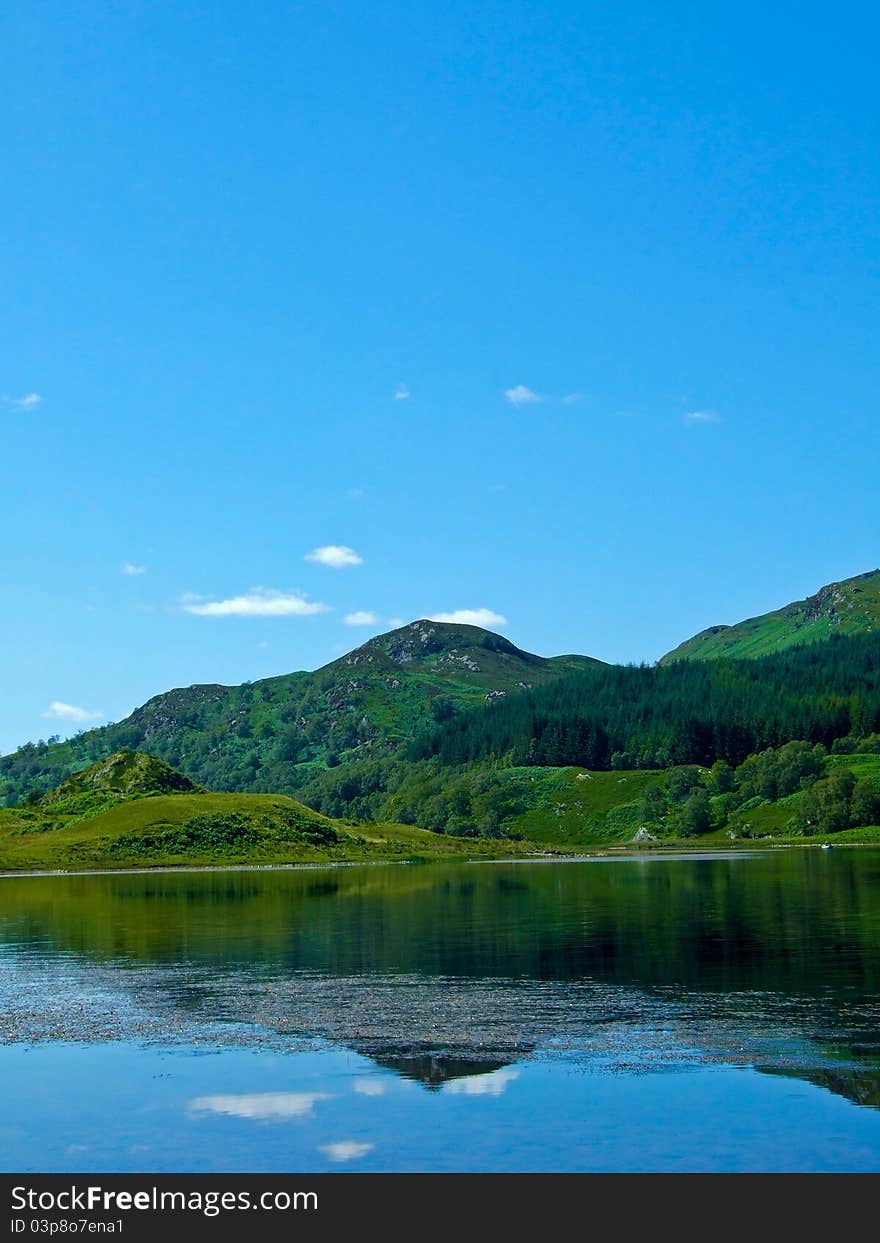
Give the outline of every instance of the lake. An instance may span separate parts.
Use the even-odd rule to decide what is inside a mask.
[[[292,870],[0,878],[0,1168],[6,1171],[745,1171],[872,1171],[880,1168],[880,850],[835,848],[575,861],[366,866]]]

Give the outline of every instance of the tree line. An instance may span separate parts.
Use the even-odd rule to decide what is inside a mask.
[[[449,767],[504,755],[513,765],[576,765],[594,769],[666,768],[690,764],[709,766],[719,758],[736,767],[748,756],[796,739],[831,747],[837,740],[880,732],[880,634],[835,639],[754,660],[683,661],[667,666],[599,666],[565,677],[524,694],[497,699],[479,709],[460,712],[451,719],[420,733],[408,747],[410,760],[434,758]]]

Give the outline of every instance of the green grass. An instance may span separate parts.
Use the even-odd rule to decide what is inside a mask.
[[[501,771],[502,780],[514,783],[530,804],[528,810],[513,818],[512,828],[528,840],[556,850],[630,845],[641,824],[640,803],[646,788],[664,781],[664,770],[634,770],[623,772],[590,772],[576,768],[514,768]],[[757,842],[818,843],[822,838],[795,833],[790,825],[804,795],[799,792],[775,801],[758,801],[734,813],[727,827],[687,840],[654,825],[650,830],[659,845],[690,846],[730,846],[732,841],[746,845]],[[868,779],[880,787],[880,754],[830,755],[825,762],[827,771],[839,766],[849,767],[858,779]],[[834,842],[875,842],[880,831],[872,827],[851,829],[834,834]]]
[[[826,767],[829,771],[835,767],[845,767],[850,769],[858,779],[865,779],[870,780],[880,786],[880,754],[874,753],[856,753],[852,754],[831,755],[825,760]]]
[[[798,792],[775,801],[758,801],[746,810],[741,809],[733,814],[730,826],[737,834],[738,838],[746,837],[752,840],[768,840],[789,843],[819,843],[825,839],[819,834],[806,835],[793,830],[792,821],[804,795]],[[824,760],[826,775],[835,767],[845,767],[851,770],[858,780],[867,779],[880,788],[880,754],[855,754],[848,755],[830,755]],[[878,840],[880,830],[872,825],[834,832],[829,839],[835,842],[866,843]],[[727,829],[704,836],[703,841],[723,840],[727,835]]]
[[[838,832],[828,839],[835,844],[861,844],[874,843],[880,841],[880,826],[867,826]],[[817,841],[825,839],[812,839]]]
[[[749,836],[753,838],[775,837],[781,834],[790,835],[789,824],[795,813],[796,807],[803,796],[796,794],[774,802],[765,801],[753,808],[735,813],[732,818],[731,827],[738,836]]]
[[[578,768],[553,768],[526,767],[503,770],[502,779],[514,783],[530,804],[530,808],[512,819],[512,828],[529,840],[547,845],[573,848],[590,845],[630,841],[638,827],[636,809],[646,788],[662,778],[663,773],[651,770],[609,771],[590,771]]]
[[[664,770],[590,771],[581,768],[517,767],[495,770],[493,791],[500,807],[519,809],[504,817],[504,837],[471,837],[434,833],[416,826],[329,818],[284,794],[217,793],[179,788],[178,774],[147,755],[125,752],[94,765],[36,803],[0,810],[0,871],[89,870],[140,867],[228,866],[344,862],[399,859],[487,858],[631,848],[642,823],[642,799],[647,788],[665,781]],[[817,844],[818,837],[796,834],[792,824],[803,796],[801,791],[774,802],[756,798],[732,813],[726,827],[690,840],[675,836],[672,817],[650,828],[656,847],[730,847],[732,837],[739,844],[796,842]],[[880,787],[880,754],[831,755],[825,760],[826,772],[843,765]],[[836,833],[833,840],[845,843],[878,841],[880,829],[871,827]],[[156,785],[172,792],[152,793]],[[475,773],[478,784],[486,774]]]
[[[528,852],[524,844],[464,840],[438,835],[418,828],[391,824],[362,825],[330,819],[285,796],[199,793],[133,798],[56,828],[58,821],[33,808],[0,810],[0,871],[45,870],[83,870],[170,866],[221,866],[410,859],[501,856]]]
[[[813,597],[787,605],[780,609],[730,625],[714,626],[692,637],[664,656],[660,664],[685,659],[705,660],[725,658],[756,658],[796,646],[820,642],[833,636],[866,634],[880,630],[880,569],[820,589]]]

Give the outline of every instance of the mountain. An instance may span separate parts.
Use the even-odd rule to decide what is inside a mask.
[[[807,599],[793,602],[775,611],[731,625],[715,625],[695,635],[665,655],[659,663],[666,664],[682,660],[706,660],[724,658],[756,658],[796,646],[824,641],[834,636],[845,636],[880,632],[880,570],[873,571],[825,586]]]
[[[54,830],[137,838],[129,858],[191,860],[248,846],[237,858],[290,859],[289,815],[299,816],[288,795],[341,837],[376,837],[370,848],[349,841],[346,857],[366,857],[358,851],[437,850],[427,839],[388,839],[388,825],[397,833],[442,832],[446,839],[536,840],[548,847],[595,837],[628,842],[647,822],[642,803],[658,769],[711,765],[718,759],[737,769],[756,755],[799,740],[848,754],[880,752],[880,627],[871,626],[870,605],[877,602],[879,572],[825,588],[803,606],[790,606],[776,636],[784,650],[750,660],[668,659],[662,667],[613,666],[579,655],[544,659],[482,629],[421,621],[378,636],[315,672],[290,674],[240,686],[202,685],[179,688],[153,698],[123,721],[63,741],[29,744],[0,760],[0,799],[15,816],[0,812],[11,838],[32,836],[16,847],[16,859],[38,858],[36,834]],[[59,856],[61,837],[46,833],[53,859],[99,858],[85,840]],[[828,641],[785,645],[779,635],[812,633],[818,620]],[[171,832],[161,849],[139,840],[145,825],[151,837]],[[222,801],[205,813],[184,804],[210,797]],[[695,832],[705,832],[705,809],[694,806]],[[840,821],[862,829],[849,809]],[[255,798],[269,798],[269,811],[257,809]],[[719,808],[717,821],[726,825],[730,809]],[[861,820],[869,801],[858,795]]]
[[[462,709],[537,687],[573,672],[602,664],[584,656],[541,657],[521,650],[500,635],[475,627],[420,620],[375,638],[315,672],[299,672],[232,687],[213,684],[178,688],[154,697],[121,722],[95,729],[63,742],[31,744],[0,760],[0,802],[12,803],[44,793],[87,766],[121,751],[146,751],[185,773],[189,779],[213,790],[293,793],[331,767],[392,754],[428,723],[446,720]]]

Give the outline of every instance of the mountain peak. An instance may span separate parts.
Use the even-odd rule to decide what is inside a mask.
[[[475,626],[420,619],[404,626],[374,637],[336,662],[353,665],[371,661],[378,657],[386,659],[397,665],[452,664],[459,663],[475,672],[479,671],[478,658],[481,653],[505,654],[527,664],[543,663],[542,658],[523,651],[501,635]]]
[[[747,619],[733,625],[714,625],[700,632],[665,655],[659,663],[666,664],[685,659],[747,658],[764,656],[790,647],[824,641],[836,635],[853,635],[880,631],[880,568],[828,584],[804,599],[792,602],[772,612]]]

